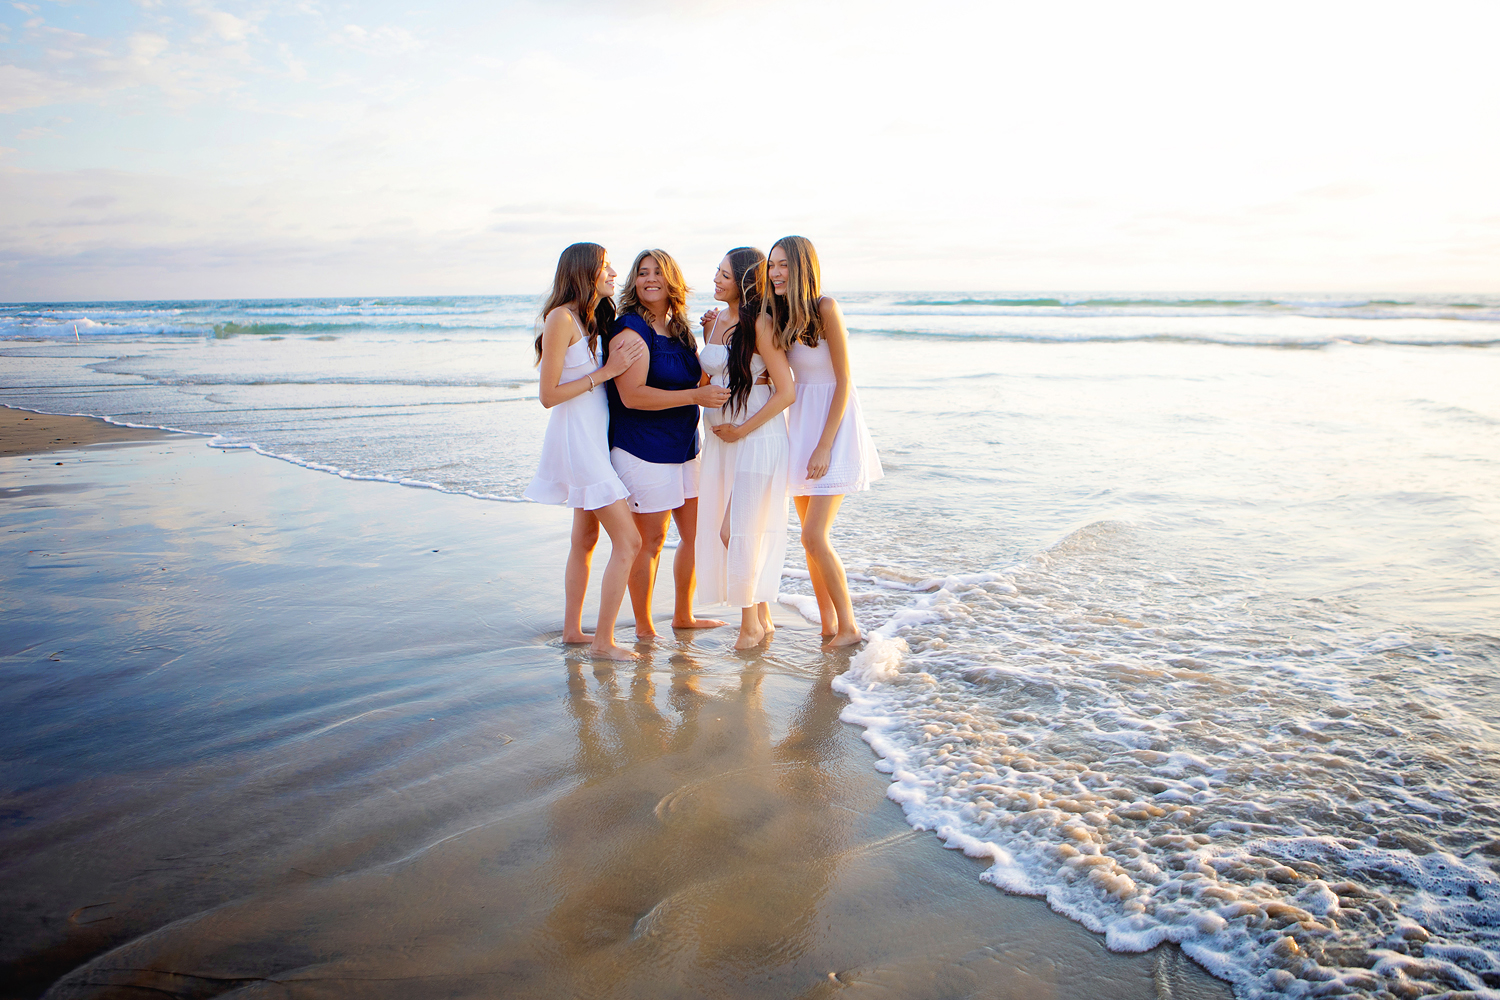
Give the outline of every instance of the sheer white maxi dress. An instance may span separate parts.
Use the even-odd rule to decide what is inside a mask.
[[[807,464],[823,433],[836,389],[836,378],[830,351],[826,339],[820,339],[817,347],[809,347],[800,340],[794,342],[787,353],[796,384],[795,400],[787,411],[790,452],[788,487],[792,496],[825,495],[842,495],[869,489],[871,483],[883,477],[883,470],[873,441],[863,418],[857,391],[851,380],[844,412],[832,446],[829,467],[824,476],[816,480],[807,479]]]
[[[597,391],[588,391],[552,407],[544,437],[538,471],[523,495],[534,501],[596,511],[630,495],[611,464],[608,440],[609,415],[606,394],[601,384]],[[601,367],[582,336],[565,351],[560,385],[593,373]]]
[[[742,412],[706,408],[695,554],[700,599],[741,608],[777,600],[787,541],[787,485],[788,439],[785,415],[781,412],[740,441],[726,444],[711,429],[722,421],[742,423],[761,409],[773,395],[774,386],[754,383]],[[700,363],[715,385],[727,386],[728,346],[708,343],[700,352]],[[759,379],[767,369],[758,353],[751,358],[752,378]],[[720,535],[727,518],[730,540],[726,547]]]

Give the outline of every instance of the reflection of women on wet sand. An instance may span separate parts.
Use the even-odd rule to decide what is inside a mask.
[[[573,666],[569,679],[569,707],[579,727],[574,772],[579,785],[556,802],[550,812],[553,845],[543,890],[556,899],[533,948],[556,958],[552,968],[567,970],[568,981],[557,983],[557,995],[623,994],[653,981],[670,981],[684,994],[731,992],[711,987],[745,970],[785,968],[818,942],[818,914],[827,887],[839,870],[838,853],[857,818],[851,811],[829,808],[838,795],[829,766],[841,752],[826,727],[836,727],[839,705],[825,682],[813,685],[827,697],[810,696],[787,739],[775,744],[762,690],[767,676],[757,668],[746,669],[737,678],[702,678],[695,663],[675,667],[670,690],[662,700],[648,668],[598,668],[590,685],[586,670]],[[729,682],[715,693],[700,688],[716,680]]]

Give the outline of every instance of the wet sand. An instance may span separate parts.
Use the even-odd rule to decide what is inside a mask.
[[[9,407],[0,407],[0,456],[39,455],[53,450],[107,443],[151,440],[163,436],[160,431],[118,426],[90,417],[43,414]]]
[[[1038,900],[1007,896],[976,880],[982,866],[908,827],[829,683],[848,659],[819,652],[816,631],[784,607],[769,654],[735,654],[733,628],[663,636],[635,665],[610,667],[556,642],[568,521],[564,512],[339,479],[177,435],[0,460],[3,707],[11,722],[0,734],[0,907],[7,915],[0,964],[3,996],[820,997],[844,992],[888,997],[1229,997],[1229,990],[1171,949],[1121,956]]]

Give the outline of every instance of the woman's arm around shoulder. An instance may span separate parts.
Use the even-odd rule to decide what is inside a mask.
[[[663,410],[689,405],[720,406],[729,393],[716,385],[701,383],[692,389],[672,390],[659,389],[646,384],[650,366],[650,353],[641,337],[627,325],[611,341],[611,358],[618,345],[636,345],[642,353],[616,380],[616,388],[623,403],[628,408],[642,410]]]
[[[616,388],[622,401],[627,407],[638,408],[631,400],[638,398],[649,373],[650,361],[650,352],[642,337],[628,326],[622,326],[610,340],[611,359],[619,351],[633,349],[638,351],[638,357],[617,377]]]
[[[604,366],[589,374],[565,383],[561,382],[565,354],[577,338],[582,339],[580,328],[567,308],[558,307],[545,317],[542,336],[542,356],[539,366],[539,397],[544,407],[549,408],[588,392],[622,373],[645,352],[645,346],[638,341],[634,346],[620,344],[617,338],[612,347],[610,359]]]

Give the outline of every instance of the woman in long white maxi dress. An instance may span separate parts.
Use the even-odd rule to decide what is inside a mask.
[[[790,449],[788,489],[794,499],[802,526],[801,536],[825,638],[833,646],[853,645],[863,639],[853,611],[843,564],[829,541],[830,528],[845,494],[865,490],[884,473],[864,420],[849,368],[847,333],[837,301],[821,294],[819,264],[812,243],[801,236],[787,236],[773,245],[768,262],[768,304],[777,343],[785,349],[796,379],[797,398],[787,414]]]
[[[637,655],[614,644],[614,624],[641,540],[626,500],[628,492],[614,470],[609,457],[607,405],[603,391],[593,391],[629,368],[645,351],[637,345],[617,352],[601,367],[597,360],[599,326],[614,315],[609,303],[616,275],[602,246],[582,242],[570,246],[561,254],[535,343],[539,372],[539,398],[550,411],[537,473],[524,495],[531,500],[573,508],[573,527],[565,577],[564,643],[588,642],[595,656],[618,660],[635,659]],[[592,557],[601,524],[610,535],[612,552],[602,578],[598,622],[592,638],[582,631],[581,617]]]
[[[721,408],[705,408],[705,437],[696,546],[702,597],[741,608],[742,622],[735,649],[753,648],[774,633],[768,605],[777,598],[786,547],[788,437],[783,412],[796,396],[785,352],[775,345],[769,320],[760,316],[764,285],[764,257],[757,249],[740,247],[728,253],[715,277],[715,296],[727,305],[709,321],[699,361],[710,381],[731,390],[731,399]]]

